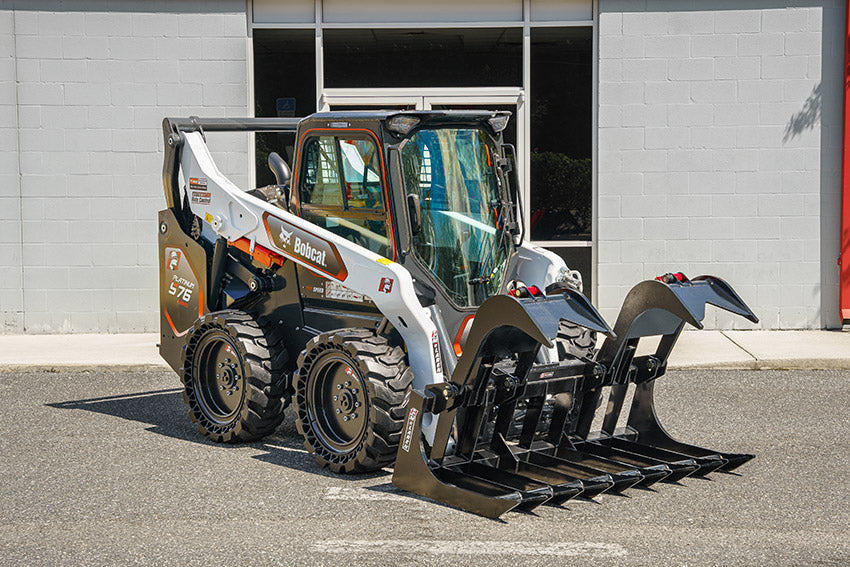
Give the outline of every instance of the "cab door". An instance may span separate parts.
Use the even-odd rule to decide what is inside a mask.
[[[373,252],[386,257],[392,257],[393,243],[388,221],[383,162],[376,139],[366,132],[337,132],[330,131],[312,133],[304,138],[297,182],[299,213],[301,217]],[[340,283],[329,280],[299,266],[299,282],[307,331],[320,332],[345,327],[374,326],[382,317],[369,296],[354,292]]]

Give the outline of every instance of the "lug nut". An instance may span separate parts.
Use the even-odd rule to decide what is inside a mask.
[[[359,402],[355,402],[354,405],[355,408],[359,408],[361,405],[361,403]]]
[[[338,384],[337,387],[338,390],[341,390],[343,386],[340,384]]]
[[[338,399],[338,395],[334,395],[333,398],[334,401],[337,401]]]
[[[349,419],[350,419],[348,415],[347,415],[343,417],[344,421],[349,421]]]
[[[349,387],[351,385],[350,381],[347,381],[344,383],[345,387]]]
[[[341,409],[337,408],[336,411],[337,414],[341,414]]]

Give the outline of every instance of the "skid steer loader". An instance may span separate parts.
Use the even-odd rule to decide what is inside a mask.
[[[753,456],[715,451],[673,440],[656,418],[652,390],[685,323],[700,328],[707,302],[756,322],[757,318],[726,282],[714,277],[671,274],[637,284],[628,294],[613,330],[582,293],[581,277],[556,255],[523,240],[512,147],[501,141],[510,113],[477,111],[373,111],[318,113],[302,119],[164,119],[165,154],[163,179],[167,208],[159,213],[161,355],[182,378],[189,414],[203,435],[220,442],[254,441],[275,430],[291,400],[298,430],[319,464],[339,473],[359,473],[394,465],[393,482],[401,488],[487,517],[588,496],[736,468]],[[292,137],[292,170],[276,152],[267,157],[277,183],[243,192],[218,171],[206,143],[206,133],[217,132],[273,132]],[[662,337],[655,353],[636,357],[638,342],[649,335]],[[606,401],[601,427],[594,427],[596,411]],[[596,333],[606,337],[597,351]]]

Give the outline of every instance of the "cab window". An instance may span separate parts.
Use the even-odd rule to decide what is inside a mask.
[[[375,143],[369,138],[329,136],[329,135],[307,138],[303,151],[303,166],[299,189],[302,217],[380,255],[387,256],[391,254],[386,219],[386,210],[381,182],[380,156]]]

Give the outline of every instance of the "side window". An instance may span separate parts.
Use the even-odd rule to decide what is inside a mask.
[[[375,145],[372,141],[359,139],[341,139],[340,143],[348,206],[353,209],[362,208],[383,210],[384,206],[379,173],[379,159]]]
[[[304,174],[300,190],[300,199],[303,204],[343,207],[343,203],[336,152],[335,138],[330,136],[310,137],[305,144],[304,153]]]
[[[332,136],[315,136],[307,140],[304,145],[302,176],[299,186],[302,217],[355,243],[383,256],[387,256],[392,253],[388,237],[386,212],[381,181],[380,156],[374,141],[364,138],[340,138]]]

